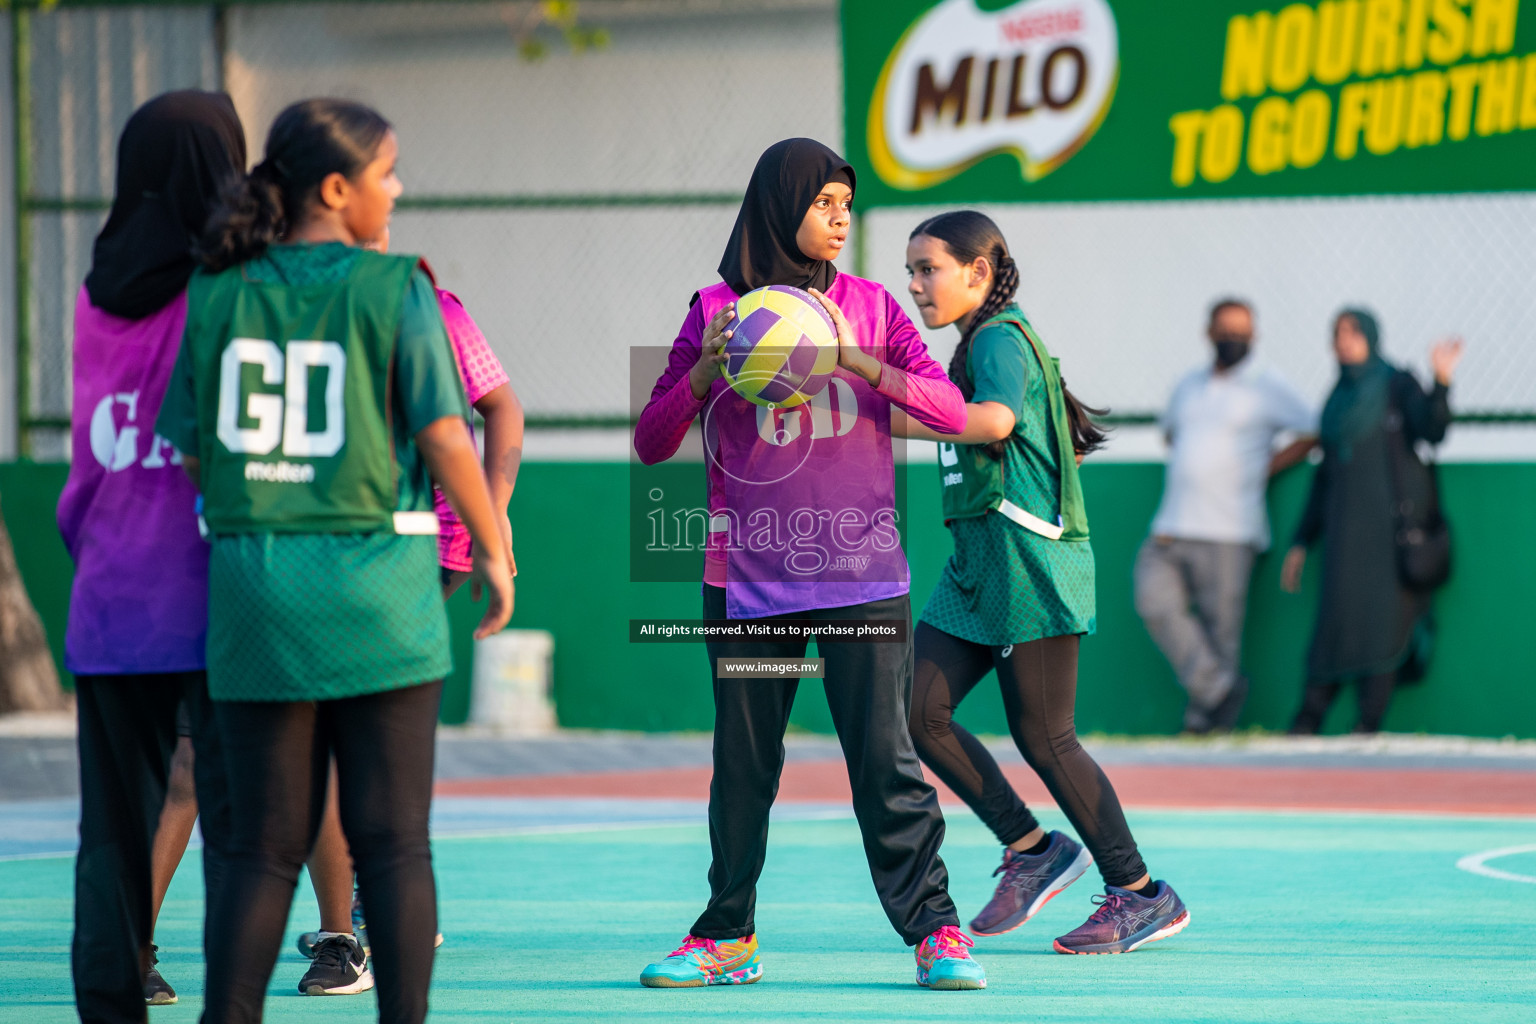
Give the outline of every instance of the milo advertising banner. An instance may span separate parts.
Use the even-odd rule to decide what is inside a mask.
[[[1318,0],[1266,5],[1249,0],[843,0],[847,149],[854,164],[870,170],[859,181],[859,204],[1193,198],[1529,190],[1536,182],[1536,1],[1525,19],[1519,0]]]

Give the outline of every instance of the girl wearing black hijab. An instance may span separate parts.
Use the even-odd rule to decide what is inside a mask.
[[[933,789],[923,778],[906,725],[912,677],[909,575],[896,530],[890,421],[893,406],[943,434],[964,427],[964,402],[891,294],[874,282],[838,273],[833,263],[847,242],[855,174],[845,160],[812,139],[789,139],[770,147],[757,163],[719,269],[722,282],[699,290],[635,431],[635,450],[647,466],[675,455],[692,421],[702,417],[711,530],[704,561],[703,618],[731,630],[747,619],[889,629],[892,642],[860,643],[818,637],[827,701],[848,763],[855,810],[875,887],[892,925],[916,951],[919,984],[952,989],[985,987],[985,974],[968,955],[938,851],[944,828]],[[710,901],[679,948],[641,973],[647,987],[752,983],[762,977],[754,926],[755,888],[765,860],[769,816],[784,758],[783,738],[799,680],[797,670],[775,678],[732,677],[720,659],[802,659],[808,646],[803,633],[783,640],[720,639],[707,642],[716,710],[709,818],[713,854]],[[823,390],[802,404],[775,408],[754,405],[731,390],[720,375],[738,297],[769,284],[808,289],[825,307],[838,330],[839,368]]]
[[[83,1021],[144,1020],[146,999],[173,1002],[176,994],[152,970],[151,854],[178,732],[178,705],[185,701],[196,754],[194,780],[203,823],[205,879],[211,895],[223,877],[228,805],[220,752],[206,688],[207,550],[197,531],[196,490],[154,425],[186,321],[185,288],[194,268],[194,246],[222,188],[245,171],[244,131],[227,94],[183,90],[156,97],[131,115],[120,139],[114,201],[75,308],[73,362],[72,465],[57,511],[61,533],[76,566],[66,637],[65,666],[76,675],[81,811],[72,962],[78,1012]]]
[[[196,265],[193,249],[208,219],[211,205],[234,174],[243,173],[246,156],[245,133],[228,94],[189,90],[166,93],[148,102],[131,117],[120,140],[115,194],[109,217],[93,246],[93,261],[84,285],[94,307],[124,319],[139,320],[160,310],[182,293]]]
[[[1398,573],[1394,508],[1403,497],[1398,488],[1409,485],[1402,467],[1418,465],[1411,447],[1420,440],[1437,445],[1444,437],[1451,418],[1447,392],[1464,346],[1459,339],[1439,342],[1430,353],[1435,382],[1427,395],[1410,372],[1394,367],[1381,356],[1379,326],[1371,312],[1359,308],[1342,310],[1335,319],[1333,343],[1341,374],[1323,409],[1319,431],[1323,458],[1314,476],[1308,502],[1282,570],[1282,587],[1298,592],[1308,547],[1320,539],[1324,543],[1320,606],[1307,661],[1307,685],[1291,733],[1315,734],[1344,682],[1356,679],[1359,714],[1355,732],[1374,733],[1381,729],[1399,673],[1410,654],[1416,630],[1425,628],[1431,595],[1407,588]]]

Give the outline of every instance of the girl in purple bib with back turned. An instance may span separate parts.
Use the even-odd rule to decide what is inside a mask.
[[[243,129],[228,95],[184,90],[155,97],[131,116],[119,142],[115,201],[94,247],[91,269],[77,300],[74,320],[72,462],[56,515],[63,540],[75,564],[65,644],[65,667],[76,676],[81,791],[81,844],[76,866],[75,925],[72,953],[77,1010],[84,1021],[144,1019],[145,1001],[174,1002],[175,994],[152,970],[154,962],[151,849],[166,796],[180,704],[185,699],[196,753],[194,773],[203,820],[205,881],[210,896],[222,881],[228,828],[227,790],[205,675],[208,551],[196,525],[196,489],[182,472],[180,456],[153,429],[187,319],[186,286],[195,266],[193,247],[223,187],[245,172],[246,149]]]
[[[940,432],[956,432],[964,427],[963,399],[891,295],[877,283],[838,273],[832,263],[846,245],[855,177],[852,166],[819,142],[794,138],[771,146],[758,161],[719,269],[724,282],[699,290],[636,428],[635,446],[642,463],[653,464],[675,455],[692,421],[700,418],[706,453],[711,530],[704,570],[703,619],[714,621],[777,617],[891,623],[901,630],[900,642],[864,643],[818,639],[828,703],[848,764],[856,813],[877,892],[894,928],[916,951],[918,984],[944,989],[982,989],[985,973],[969,956],[938,853],[944,829],[934,789],[924,780],[906,725],[912,678],[908,569],[895,525],[891,412],[893,407]],[[721,658],[799,658],[807,641],[709,641],[716,711],[709,819],[713,857],[710,901],[677,951],[644,969],[640,982],[653,988],[752,983],[762,977],[754,926],[755,888],[765,860],[769,816],[784,758],[783,738],[799,679],[728,678],[716,669]],[[721,374],[737,298],[771,284],[807,289],[824,305],[838,328],[839,367],[824,389],[798,408],[756,406],[730,389]]]

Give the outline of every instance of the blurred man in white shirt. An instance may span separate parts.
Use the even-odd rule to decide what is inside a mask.
[[[1251,306],[1240,299],[1222,299],[1212,307],[1207,334],[1214,350],[1212,364],[1189,373],[1177,384],[1161,423],[1169,446],[1162,500],[1135,567],[1135,604],[1149,632],[1172,665],[1188,695],[1183,728],[1198,733],[1230,729],[1236,722],[1247,694],[1247,681],[1239,669],[1240,648],[1249,582],[1255,557],[1270,545],[1265,495],[1268,478],[1305,458],[1315,441],[1317,413],[1278,373],[1253,359],[1254,318]],[[1277,451],[1282,434],[1295,438]]]

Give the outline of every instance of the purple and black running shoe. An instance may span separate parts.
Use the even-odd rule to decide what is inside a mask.
[[[1074,840],[1058,831],[1052,831],[1048,848],[1035,856],[1024,855],[1005,848],[1002,864],[993,874],[1002,876],[991,899],[970,924],[971,933],[980,936],[994,936],[1013,930],[1035,915],[1049,900],[1082,876],[1093,861],[1091,854]]]
[[[1056,940],[1053,946],[1057,952],[1067,954],[1115,954],[1133,951],[1141,946],[1173,935],[1183,930],[1189,922],[1189,912],[1171,886],[1159,880],[1153,897],[1143,897],[1131,891],[1114,886],[1107,886],[1105,895],[1093,897],[1099,906],[1083,925]]]

